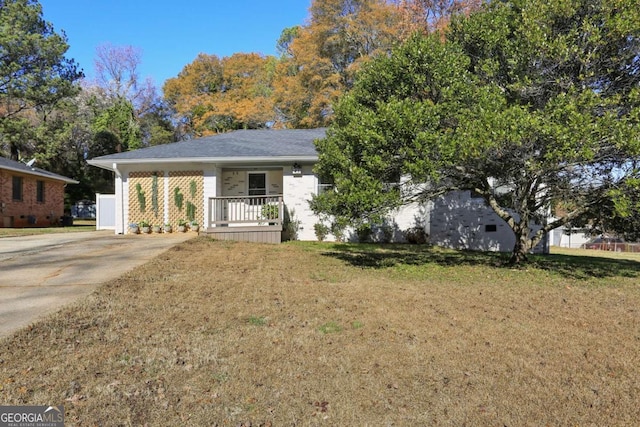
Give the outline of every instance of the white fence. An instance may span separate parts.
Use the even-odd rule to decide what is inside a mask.
[[[96,196],[96,230],[115,230],[116,224],[116,203],[115,195],[111,194],[98,194]]]

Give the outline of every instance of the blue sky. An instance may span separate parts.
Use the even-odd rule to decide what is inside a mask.
[[[43,8],[43,18],[53,24],[55,31],[62,30],[66,33],[70,47],[66,56],[76,60],[89,78],[93,77],[95,52],[97,46],[108,42],[116,46],[129,45],[143,49],[142,63],[139,69],[141,78],[152,77],[159,89],[167,78],[174,77],[200,53],[214,54],[220,57],[230,56],[234,53],[253,52],[276,55],[276,42],[284,28],[306,23],[311,0],[185,0],[179,1],[153,0],[38,0]]]

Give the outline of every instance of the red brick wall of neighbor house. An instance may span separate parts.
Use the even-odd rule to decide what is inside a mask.
[[[0,227],[44,227],[59,223],[59,219],[64,213],[64,183],[34,176],[0,169]],[[19,176],[23,178],[23,188],[22,201],[13,201],[13,176]],[[44,202],[37,202],[37,180],[44,181]],[[35,223],[29,220],[35,218]]]

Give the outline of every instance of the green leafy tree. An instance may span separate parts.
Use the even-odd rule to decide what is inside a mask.
[[[24,145],[32,141],[30,132],[34,125],[37,113],[52,108],[62,99],[75,95],[80,89],[73,83],[82,77],[82,72],[78,70],[74,61],[64,57],[68,47],[65,33],[56,33],[52,25],[43,19],[41,6],[36,0],[0,0],[0,141],[12,159],[18,160],[21,150],[34,151]]]
[[[74,97],[60,101],[52,111],[42,111],[35,116],[29,131],[31,144],[29,146],[29,158],[35,158],[37,166],[53,172],[76,179],[79,183],[67,187],[65,191],[71,202],[84,199],[94,199],[95,192],[106,193],[113,193],[113,172],[87,165],[86,158],[114,153],[118,144],[118,139],[112,133],[96,135],[93,122],[110,106],[110,101],[100,88],[81,82],[82,90]]]
[[[454,20],[446,41],[436,37],[414,37],[387,57],[378,57],[359,76],[354,88],[337,104],[335,121],[326,139],[318,143],[320,159],[316,172],[334,179],[337,191],[323,193],[311,203],[316,211],[357,222],[380,220],[390,209],[420,198],[428,198],[454,190],[474,190],[510,227],[517,238],[510,262],[519,264],[548,231],[576,219],[595,215],[595,207],[607,200],[624,198],[617,190],[638,181],[637,159],[640,154],[640,11],[631,0],[561,0],[551,3],[540,0],[516,0],[509,2],[491,2],[485,10]],[[530,221],[541,221],[554,202],[573,207],[534,233]],[[400,176],[404,178],[399,186],[384,185]]]
[[[121,152],[141,148],[142,144],[142,139],[140,127],[135,115],[134,107],[129,101],[124,98],[118,98],[114,103],[103,111],[95,120],[93,126],[96,136],[105,133],[110,133],[117,142],[114,152]]]
[[[291,50],[291,44],[295,38],[299,36],[300,30],[300,26],[292,26],[284,29],[281,33],[281,35],[277,42],[276,47],[279,54],[283,57],[292,57],[293,53]]]
[[[141,129],[145,145],[151,146],[171,143],[177,141],[176,132],[173,125],[167,116],[159,113],[154,112],[152,113],[148,113],[141,117]]]
[[[628,242],[640,242],[640,182],[632,179],[624,183],[619,185],[610,192],[610,197],[604,200],[592,209],[589,216],[580,217],[570,223],[570,227],[577,227],[586,230],[593,236],[606,235],[615,235],[623,238]]]

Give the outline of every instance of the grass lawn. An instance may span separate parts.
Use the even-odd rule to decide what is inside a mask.
[[[174,248],[140,268],[103,286],[87,298],[0,342],[0,403],[24,405],[65,404],[67,426],[121,425],[126,426],[304,425],[352,426],[413,425],[494,426],[635,425],[640,418],[640,259],[589,251],[560,251],[517,269],[506,267],[502,256],[404,245],[378,246],[300,242],[278,245],[219,242],[199,237]]]
[[[0,238],[5,237],[16,237],[30,235],[57,233],[62,233],[84,231],[95,231],[96,227],[95,220],[81,220],[75,219],[73,226],[69,226],[63,227],[59,226],[53,227],[38,227],[16,228],[0,228]]]

